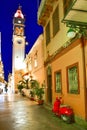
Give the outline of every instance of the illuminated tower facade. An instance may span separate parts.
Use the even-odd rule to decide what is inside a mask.
[[[24,62],[25,54],[25,41],[24,30],[25,24],[24,26],[25,20],[25,19],[21,9],[20,6],[19,7],[15,14],[14,13],[13,24],[13,50],[12,65],[12,70],[13,82],[14,90],[18,89],[17,88],[17,84],[18,82],[21,78],[21,73],[23,69],[24,65],[23,60]]]
[[[2,81],[3,83],[4,79],[4,73],[3,64],[1,56],[1,31],[0,34],[0,81]]]

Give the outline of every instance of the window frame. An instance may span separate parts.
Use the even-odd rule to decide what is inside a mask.
[[[60,23],[59,18],[60,20],[59,15],[59,4],[55,9],[52,16],[52,21],[53,33],[53,37],[55,37],[55,36],[60,29]],[[58,19],[55,20],[55,15]],[[56,28],[56,32],[55,30]],[[56,26],[57,25],[59,26]]]
[[[64,16],[66,15],[73,1],[74,0],[63,0],[63,4]]]
[[[49,44],[50,40],[50,21],[49,21],[45,29],[46,39],[46,46]]]
[[[38,65],[38,57],[37,52],[39,51],[36,51],[34,55],[34,67],[35,69]]]
[[[61,70],[57,70],[59,71],[54,72],[54,76],[55,80],[54,78],[55,84],[55,92],[58,93],[62,93],[62,74]],[[58,88],[57,84],[56,79],[59,73],[60,73],[60,86]]]
[[[78,63],[74,63],[74,64],[67,66],[67,92],[70,94],[80,94],[80,90],[79,81],[79,64]],[[76,72],[77,70],[77,74],[73,76],[73,75],[69,73],[69,70],[73,68],[74,67],[78,68],[77,69]],[[77,80],[77,88],[74,87],[76,86],[72,86],[72,84],[70,82],[70,75],[74,77],[71,78],[76,79],[74,80],[75,81],[71,80],[74,85],[76,81],[75,80]],[[74,71],[74,73],[75,73],[75,72]]]

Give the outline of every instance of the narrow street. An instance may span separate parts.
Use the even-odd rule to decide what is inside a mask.
[[[76,123],[71,124],[67,124],[65,123],[60,119],[54,115],[51,111],[47,109],[43,106],[39,105],[37,105],[37,103],[33,101],[30,101],[29,99],[18,94],[1,94],[0,97],[0,130],[85,130],[75,124]]]

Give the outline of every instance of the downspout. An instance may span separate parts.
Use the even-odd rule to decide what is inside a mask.
[[[82,44],[82,48],[83,60],[83,64],[84,78],[84,92],[85,106],[85,119],[87,122],[87,100],[86,102],[87,98],[87,82],[86,78],[87,80],[86,67],[86,59],[85,52],[86,40],[84,36],[82,36],[81,39]]]

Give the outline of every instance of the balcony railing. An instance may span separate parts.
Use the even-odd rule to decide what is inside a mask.
[[[84,29],[84,26],[87,26],[87,0],[73,0],[71,5],[66,15],[64,16],[63,21],[65,23],[69,25],[82,26],[83,26]]]

